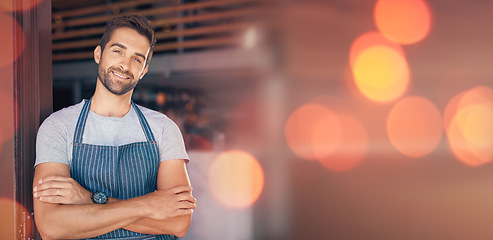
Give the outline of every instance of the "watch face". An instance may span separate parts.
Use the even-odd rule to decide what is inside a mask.
[[[103,204],[107,203],[108,199],[108,198],[107,194],[103,192],[98,191],[94,193],[91,198],[93,202],[99,204]]]

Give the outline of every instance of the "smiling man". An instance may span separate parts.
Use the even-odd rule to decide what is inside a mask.
[[[54,113],[43,122],[38,132],[36,147],[36,166],[33,187],[35,218],[38,229],[44,239],[172,239],[186,235],[190,223],[192,213],[196,206],[196,199],[191,195],[192,190],[186,168],[188,158],[181,133],[176,124],[163,114],[134,104],[131,99],[134,88],[147,72],[155,41],[155,33],[145,17],[133,15],[115,18],[109,23],[98,46],[94,49],[94,60],[99,65],[95,92],[92,98]]]

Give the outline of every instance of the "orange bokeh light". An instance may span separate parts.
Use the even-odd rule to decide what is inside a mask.
[[[468,146],[475,155],[481,159],[485,161],[491,161],[493,154],[493,102],[489,102],[487,103],[470,107],[469,111],[465,120],[464,124],[460,124],[461,129],[468,144]],[[465,112],[468,110],[461,110]]]
[[[331,95],[321,95],[313,98],[308,102],[311,104],[318,104],[330,110],[338,120],[341,134],[336,146],[333,150],[326,154],[320,151],[314,151],[314,158],[319,161],[320,164],[331,171],[346,171],[354,168],[360,164],[366,156],[368,151],[368,136],[366,130],[360,122],[351,115],[349,106],[343,101],[341,99]],[[314,133],[315,139],[319,133]]]
[[[379,45],[389,47],[393,49],[397,52],[404,56],[404,51],[401,45],[395,43],[389,40],[382,35],[378,32],[367,32],[357,37],[353,42],[350,49],[349,58],[349,62],[351,67],[353,67],[355,62],[357,58],[361,53],[363,51],[370,47]]]
[[[2,56],[0,59],[0,68],[8,65],[13,63],[20,55],[23,51],[25,42],[24,34],[22,29],[15,19],[14,19],[9,15],[0,12],[0,22],[2,23],[0,26],[0,36],[2,36],[0,39],[0,56]]]
[[[167,95],[163,92],[159,92],[156,96],[156,100],[155,100],[158,106],[164,106],[166,103]]]
[[[455,116],[455,115],[457,112],[459,105],[460,101],[466,92],[461,92],[452,98],[447,105],[444,111],[443,116],[443,123],[444,129],[446,132],[449,128],[451,122]]]
[[[493,161],[493,124],[491,124],[493,121],[493,89],[483,86],[479,86],[460,94],[453,98],[447,107],[453,111],[455,106],[457,106],[447,129],[447,134],[450,146],[452,151],[459,160],[471,166],[477,166]]]
[[[252,205],[258,198],[263,190],[264,182],[264,175],[262,167],[253,156],[243,151],[239,151],[228,151],[221,154],[212,162],[209,171],[209,177],[210,185],[213,195],[223,204],[232,208],[243,208]]]
[[[407,62],[403,55],[392,48],[378,45],[370,47],[361,52],[354,64],[353,70],[354,80],[358,89],[363,95],[372,100],[378,102],[387,102],[395,100],[405,92],[409,83],[410,74]]]
[[[31,9],[35,7],[41,2],[44,0],[18,0],[16,1],[0,1],[0,11],[7,11],[11,12],[12,11],[23,11]]]
[[[27,239],[27,237],[31,235],[32,224],[32,219],[30,215],[26,209],[22,205],[11,199],[7,198],[0,198],[0,209],[2,210],[2,214],[0,216],[0,239]],[[15,232],[16,228],[19,229],[26,229],[25,233],[19,232]],[[27,220],[23,223],[27,225],[22,226],[22,220]],[[23,236],[19,235],[21,234],[26,234]]]
[[[340,143],[330,156],[316,156],[318,161],[325,167],[330,170],[337,171],[346,171],[354,168],[362,162],[366,156],[368,151],[368,136],[366,130],[360,122],[350,115],[340,114],[338,116],[341,123],[342,134]]]
[[[374,17],[376,25],[379,30],[385,37],[394,42],[402,44],[412,44],[420,41],[428,35],[431,27],[431,14],[428,6],[426,2],[422,0],[379,0],[375,6]]]
[[[483,86],[477,86],[468,91],[466,91],[460,100],[459,103],[458,107],[459,109],[473,105],[480,105],[489,103],[489,102],[493,101],[493,89],[489,87]]]
[[[316,160],[316,156],[327,156],[331,154],[333,150],[337,147],[340,141],[341,131],[341,126],[337,117],[332,111],[320,104],[308,103],[295,110],[289,117],[285,126],[285,137],[289,147],[298,156],[306,160]]]
[[[424,97],[412,96],[404,99],[400,101],[393,107],[388,116],[387,121],[387,131],[390,141],[397,150],[408,157],[417,158],[425,156],[432,152],[438,145],[442,137],[443,129],[441,116],[437,107],[430,101]]]

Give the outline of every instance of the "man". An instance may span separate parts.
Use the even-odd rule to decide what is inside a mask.
[[[94,60],[99,65],[96,89],[92,98],[54,113],[43,122],[38,132],[36,166],[33,186],[34,206],[36,224],[43,239],[80,239],[96,237],[102,239],[171,239],[185,235],[189,227],[193,210],[196,206],[186,168],[188,158],[181,133],[176,125],[163,114],[134,104],[131,100],[134,87],[147,72],[155,41],[155,34],[148,22],[144,17],[134,15],[115,18],[108,24],[99,46],[94,51]]]

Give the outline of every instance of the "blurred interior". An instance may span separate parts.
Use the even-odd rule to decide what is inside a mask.
[[[240,240],[263,239],[458,239],[493,239],[493,51],[493,2],[481,0],[464,1],[420,0],[378,0],[368,1],[346,0],[260,1],[256,0],[51,0],[52,42],[53,112],[91,97],[95,86],[97,66],[92,57],[107,22],[114,16],[125,14],[140,14],[146,16],[156,28],[157,42],[148,73],[135,89],[133,99],[136,103],[164,113],[176,122],[182,131],[191,160],[188,167],[198,204],[189,233],[182,239],[229,239]]]

